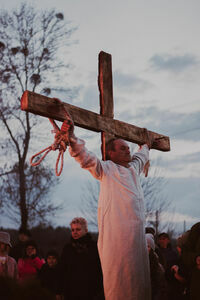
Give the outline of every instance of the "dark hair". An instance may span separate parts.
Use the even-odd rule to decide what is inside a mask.
[[[151,233],[154,237],[155,233],[155,229],[152,227],[146,227],[145,229],[145,233]]]
[[[50,257],[48,256],[52,256],[55,257],[58,261],[59,256],[57,252],[58,251],[53,250],[49,250],[46,255],[46,258]]]
[[[31,237],[31,234],[29,230],[21,227],[19,230],[19,234],[23,234],[29,237]]]
[[[196,246],[198,242],[200,234],[200,222],[196,223],[191,227],[191,228],[189,232],[187,240],[185,246],[186,244],[187,249],[195,249]]]
[[[36,250],[36,256],[38,252],[38,248],[36,242],[33,240],[29,240],[25,243],[24,252],[24,258],[28,256],[27,255],[26,251],[28,246],[31,246],[35,248]]]
[[[167,238],[169,239],[169,235],[167,233],[163,232],[164,233],[160,233],[158,236],[158,238],[162,237]]]

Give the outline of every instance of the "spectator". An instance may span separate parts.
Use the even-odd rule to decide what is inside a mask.
[[[43,287],[50,291],[55,298],[57,290],[59,273],[58,270],[58,254],[56,251],[52,250],[48,252],[46,258],[46,263],[43,265],[38,274],[38,277],[41,283],[42,287]]]
[[[11,247],[10,238],[10,237],[9,233],[1,231],[0,232],[0,276],[5,277],[9,277],[15,279],[19,278],[18,277],[17,263],[16,263],[15,259],[11,257],[8,255],[10,247]]]
[[[175,300],[177,296],[176,294],[176,290],[174,290],[174,278],[173,269],[171,269],[173,265],[177,265],[178,263],[178,256],[177,252],[173,249],[172,248],[170,241],[169,235],[166,233],[164,232],[158,235],[158,240],[159,252],[161,255],[162,256],[161,261],[163,261],[163,266],[165,270],[165,277],[167,281],[168,287],[168,299],[172,300],[174,299]]]
[[[148,234],[149,234],[149,233],[153,235],[154,239],[155,237],[155,233],[156,233],[154,228],[152,227],[146,227],[145,229],[145,233]]]
[[[70,243],[65,245],[61,256],[60,265],[60,283],[59,292],[63,294],[65,300],[85,300],[104,299],[103,294],[103,284],[101,267],[96,242],[93,241],[90,234],[88,233],[87,222],[84,218],[74,218],[71,223],[71,239]]]
[[[26,243],[31,237],[31,235],[30,231],[26,229],[20,228],[18,234],[18,242],[11,248],[10,255],[11,256],[18,262],[19,258],[22,258],[24,255]]]
[[[171,270],[173,277],[171,281],[172,288],[173,292],[173,297],[175,298],[176,296],[176,300],[181,300],[188,299],[188,274],[186,269],[183,263],[181,253],[182,255],[182,248],[187,238],[188,234],[188,232],[187,232],[181,236],[177,239],[177,245],[176,247],[178,255],[178,259],[177,264],[172,266],[171,269]]]
[[[152,234],[150,233],[146,233],[147,245],[149,254],[150,270],[151,286],[152,300],[158,300],[162,299],[163,300],[167,300],[167,288],[165,276],[165,272],[163,267],[159,262],[158,256],[157,255],[155,251],[155,242]]]
[[[167,233],[163,232],[158,235],[158,243],[159,251],[162,256],[164,262],[163,265],[166,271],[170,270],[172,266],[172,265],[176,264],[178,260],[178,256],[177,252],[173,249],[171,245],[169,236]]]
[[[25,248],[25,253],[24,257],[19,259],[18,261],[18,265],[19,277],[20,281],[25,281],[31,279],[35,279],[37,276],[38,271],[40,270],[42,266],[45,262],[44,260],[39,258],[37,254],[37,246],[35,242],[36,241],[30,240],[28,241],[27,242]]]
[[[186,266],[188,271],[191,272],[191,271],[196,264],[196,258],[198,254],[199,256],[200,250],[200,222],[197,223],[193,225],[188,233],[188,235],[187,239],[184,244],[182,248],[182,257],[184,265]]]
[[[190,300],[195,300],[200,298],[200,283],[199,285],[200,279],[200,221],[192,226],[188,233],[187,239],[183,245],[182,250],[182,255],[181,255],[183,263],[186,268],[189,275],[189,288]]]

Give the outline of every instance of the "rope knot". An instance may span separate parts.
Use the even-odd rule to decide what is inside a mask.
[[[59,150],[59,153],[57,158],[55,170],[56,176],[60,176],[61,173],[63,168],[64,156],[64,152],[66,151],[67,147],[69,144],[69,128],[68,124],[73,124],[73,122],[69,114],[66,110],[64,107],[64,109],[66,118],[63,123],[60,130],[59,128],[56,124],[54,120],[50,119],[49,120],[53,126],[54,128],[53,133],[55,133],[54,140],[53,144],[50,146],[37,153],[31,157],[30,162],[31,166],[36,166],[40,164],[41,162],[51,150],[54,151]],[[35,162],[32,161],[38,156],[43,153],[44,152],[43,156],[40,158]],[[61,162],[60,169],[58,172],[58,167],[60,159],[61,159]],[[55,99],[57,100],[61,102],[59,99]]]

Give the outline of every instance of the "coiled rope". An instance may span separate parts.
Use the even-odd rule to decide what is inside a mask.
[[[64,152],[66,151],[67,147],[69,144],[69,137],[68,124],[72,124],[73,122],[70,115],[69,114],[60,100],[56,98],[53,98],[56,100],[62,105],[65,112],[65,119],[60,129],[53,119],[48,118],[50,119],[49,120],[53,126],[54,130],[52,131],[55,133],[54,140],[53,144],[40,151],[31,157],[30,162],[31,166],[36,166],[40,164],[44,159],[50,151],[54,151],[59,150],[59,153],[56,161],[55,172],[56,176],[60,176],[62,172],[64,164]],[[45,153],[35,162],[33,162],[36,157],[42,155],[40,154]],[[58,171],[59,165],[59,161],[60,163],[60,168]]]

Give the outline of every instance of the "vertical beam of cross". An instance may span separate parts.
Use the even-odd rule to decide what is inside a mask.
[[[112,72],[112,59],[111,55],[102,51],[99,54],[99,68],[98,83],[100,95],[100,114],[111,119],[113,119],[114,115],[114,110],[113,93]],[[105,146],[108,141],[112,138],[114,137],[114,136],[108,133],[102,131],[101,134],[101,145],[102,159],[105,160],[106,158],[106,150]]]

